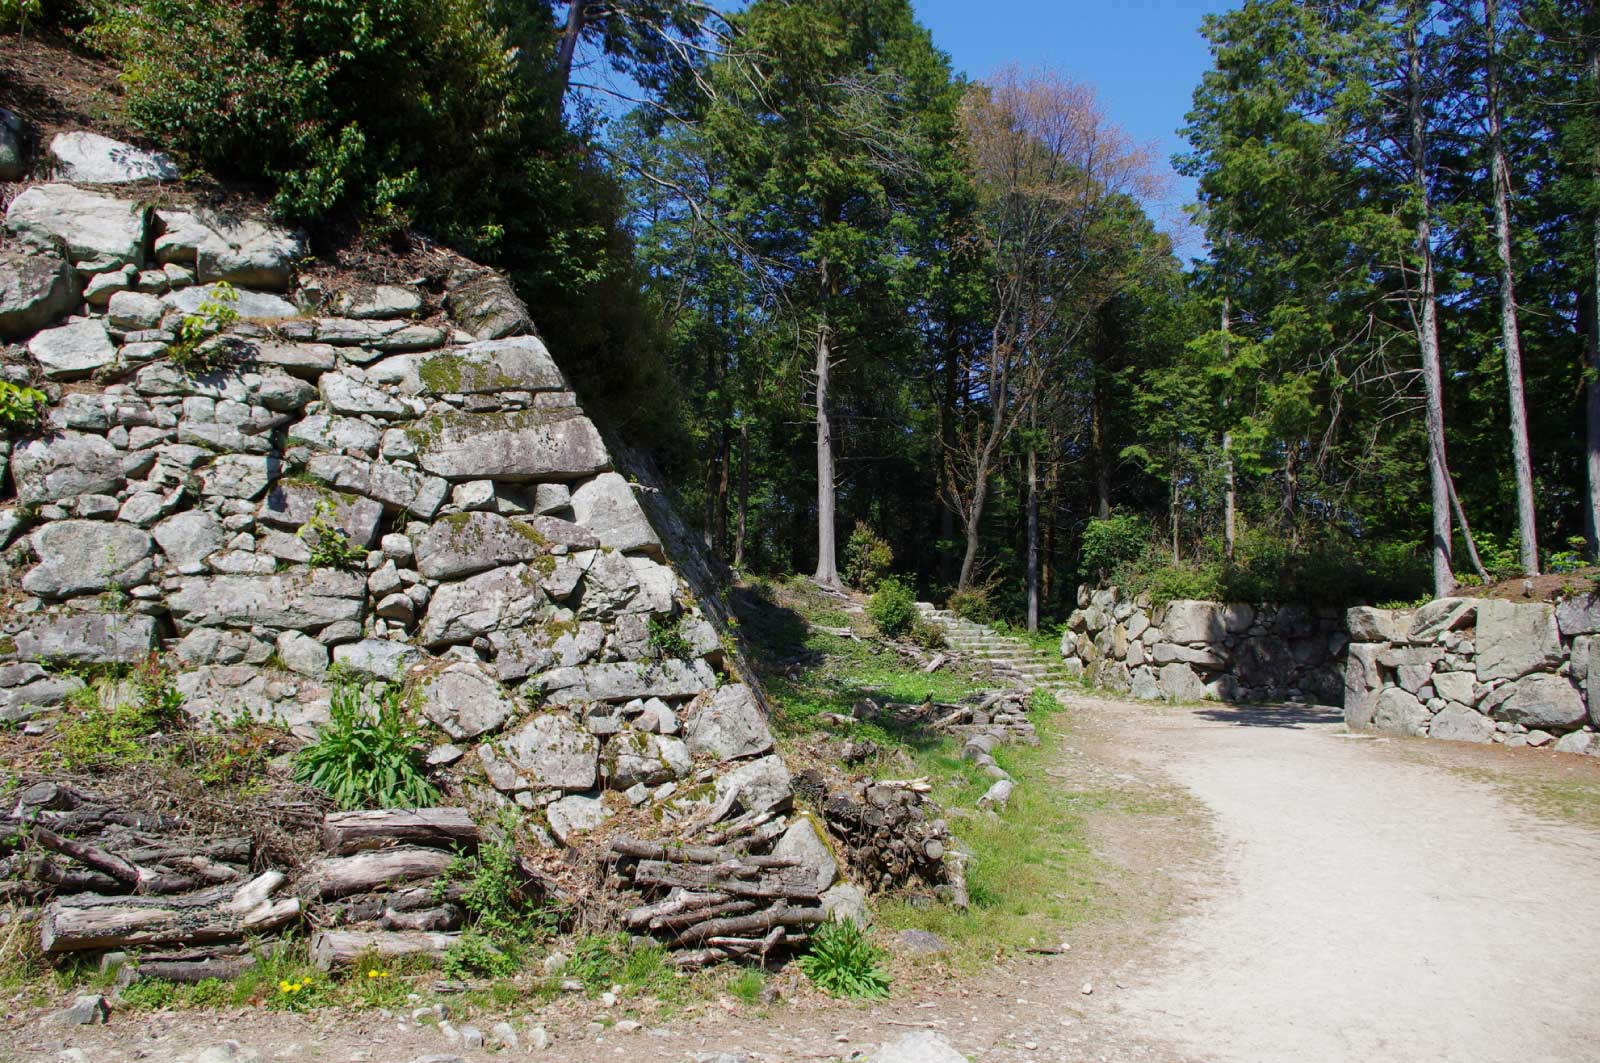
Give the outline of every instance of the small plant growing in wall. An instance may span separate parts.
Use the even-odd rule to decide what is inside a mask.
[[[6,381],[0,381],[0,427],[7,436],[24,432],[35,425],[47,401],[47,396],[37,389],[22,386]]]
[[[366,550],[350,542],[348,535],[337,525],[334,505],[324,498],[315,504],[312,515],[296,534],[310,548],[310,564],[315,567],[347,569],[359,567],[365,560]]]
[[[384,686],[375,697],[369,699],[358,684],[346,678],[335,679],[330,700],[330,723],[319,732],[317,740],[296,755],[293,778],[323,790],[342,808],[418,808],[434,804],[440,795],[424,772],[421,737],[407,714],[403,689],[393,685]]]
[[[658,659],[686,659],[692,656],[691,648],[681,631],[681,615],[672,617],[657,616],[650,619],[648,626],[648,642],[652,655]]]
[[[207,340],[236,323],[239,317],[236,307],[238,296],[236,289],[226,282],[217,282],[197,308],[197,313],[183,316],[178,325],[176,341],[169,347],[168,354],[174,364],[190,374],[204,374],[221,368],[229,360],[229,350],[224,344],[207,344]]]

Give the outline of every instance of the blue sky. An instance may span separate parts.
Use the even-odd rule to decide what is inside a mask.
[[[1141,142],[1154,141],[1163,159],[1184,147],[1177,133],[1189,108],[1192,91],[1209,64],[1208,49],[1198,30],[1203,15],[1237,6],[1233,0],[1021,0],[911,0],[921,22],[931,30],[935,43],[950,55],[956,68],[977,79],[1002,64],[1048,65],[1077,80],[1096,86],[1111,117]],[[1173,214],[1193,197],[1192,183],[1176,177],[1163,214]],[[1197,240],[1183,240],[1187,253],[1199,253]]]

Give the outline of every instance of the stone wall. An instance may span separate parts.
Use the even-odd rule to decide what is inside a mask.
[[[1600,597],[1588,594],[1555,604],[1470,598],[1441,598],[1414,610],[1351,609],[1346,620],[1351,639],[1346,672],[1345,717],[1350,728],[1512,746],[1551,747],[1561,751],[1600,754],[1600,666],[1594,659],[1600,647]]]
[[[1229,702],[1306,700],[1336,705],[1344,695],[1339,663],[1347,640],[1338,611],[1288,604],[1230,604],[1180,599],[1155,608],[1146,594],[1129,599],[1114,587],[1095,589],[1085,586],[1078,588],[1078,608],[1069,616],[1060,651],[1068,668],[1095,685],[1143,699],[1181,701],[1215,700]]]
[[[51,145],[56,180],[28,185],[10,198],[0,256],[0,342],[3,379],[44,389],[50,400],[38,426],[0,445],[0,506],[0,721],[43,733],[81,682],[74,670],[128,664],[160,651],[176,662],[186,710],[200,721],[242,715],[281,722],[306,737],[327,719],[332,665],[359,679],[405,682],[439,733],[430,761],[460,796],[532,809],[557,847],[622,808],[650,804],[662,822],[787,807],[790,784],[753,690],[727,673],[723,642],[695,595],[667,560],[660,537],[509,286],[495,273],[441,252],[425,277],[403,285],[299,281],[305,238],[257,219],[192,209],[151,209],[149,182],[175,176],[164,155],[68,135]],[[360,548],[349,564],[317,564],[321,521]],[[195,329],[208,334],[192,351],[184,339]],[[194,357],[222,365],[195,372]]]

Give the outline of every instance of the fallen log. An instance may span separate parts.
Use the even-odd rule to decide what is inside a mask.
[[[43,848],[75,860],[91,870],[108,876],[129,892],[144,894],[162,894],[179,893],[196,888],[200,883],[195,877],[138,865],[123,857],[88,843],[63,837],[53,831],[40,827],[32,832],[34,840]]]
[[[816,900],[820,895],[815,871],[807,868],[764,869],[749,882],[744,875],[729,874],[724,865],[673,864],[664,861],[644,860],[639,863],[633,877],[636,884],[681,888],[698,892],[718,892],[745,898]]]
[[[350,965],[364,959],[387,961],[416,958],[437,963],[442,961],[449,950],[460,938],[460,934],[410,931],[383,931],[371,932],[326,930],[313,935],[309,948],[310,961],[320,969],[326,970]]]
[[[406,910],[386,909],[378,924],[387,930],[404,931],[446,932],[460,930],[463,920],[463,911],[454,905],[440,905],[430,908]]]
[[[232,981],[257,965],[257,957],[247,954],[202,956],[192,955],[173,958],[158,956],[145,956],[129,961],[124,968],[131,972],[129,980],[151,979],[184,984],[194,984],[211,979]]]
[[[705,846],[670,844],[620,837],[612,841],[611,850],[620,855],[645,859],[694,864],[722,864],[732,860],[749,867],[782,869],[802,866],[799,861],[771,856],[741,856],[713,846]]]
[[[692,925],[710,918],[749,913],[757,907],[753,901],[731,900],[722,903],[653,918],[648,921],[648,927],[652,930],[669,930]]]
[[[361,851],[399,844],[445,849],[471,849],[477,846],[479,839],[478,828],[465,808],[447,808],[334,812],[325,816],[321,835],[323,848],[337,855],[348,855]]]
[[[764,911],[748,915],[708,920],[688,928],[676,940],[675,945],[693,945],[718,937],[738,936],[754,932],[766,932],[777,926],[811,926],[827,922],[828,914],[821,908],[796,908],[780,903]]]
[[[665,900],[632,909],[625,913],[625,920],[632,927],[644,927],[657,918],[723,903],[730,899],[726,893],[704,893],[688,892],[681,889],[674,889]]]
[[[48,906],[41,921],[40,943],[46,953],[159,945],[196,944],[238,940],[246,936],[275,930],[298,919],[302,913],[299,898],[273,898],[287,880],[281,872],[270,871],[244,884],[216,887],[191,894],[164,897],[80,895],[58,899]]]
[[[364,852],[349,856],[323,858],[310,865],[297,887],[303,896],[330,899],[377,890],[394,885],[435,878],[444,873],[454,858],[450,853],[435,849],[407,847]]]

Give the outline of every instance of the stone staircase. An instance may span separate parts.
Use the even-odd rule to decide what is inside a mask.
[[[961,618],[949,610],[937,608],[930,603],[918,602],[917,607],[922,618],[940,628],[951,648],[965,655],[983,659],[998,673],[1007,678],[1032,687],[1042,687],[1057,692],[1067,688],[1073,679],[1057,655],[1040,651],[1020,640],[1003,635],[987,625]]]

